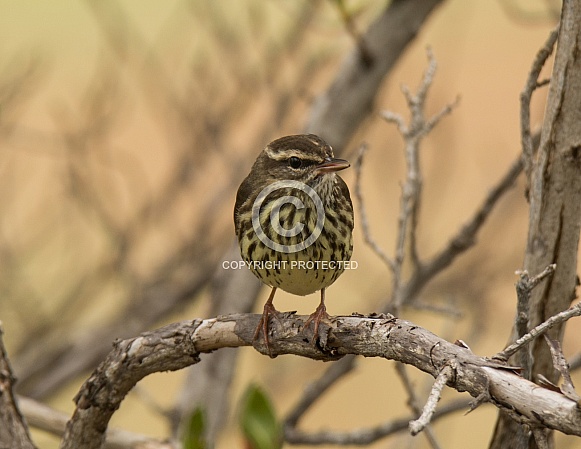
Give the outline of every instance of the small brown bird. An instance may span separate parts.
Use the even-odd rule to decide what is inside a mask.
[[[279,316],[273,304],[273,297],[278,287],[294,295],[306,295],[321,290],[321,303],[307,321],[305,328],[313,321],[315,340],[321,320],[328,319],[325,304],[325,291],[343,272],[352,255],[352,232],[354,224],[353,208],[347,184],[335,173],[351,166],[347,160],[334,158],[332,148],[318,136],[310,134],[285,136],[269,143],[259,155],[247,177],[238,189],[234,211],[235,229],[243,259],[255,275],[264,283],[273,287],[253,338],[257,339],[261,330],[266,344],[269,348],[268,323],[270,315]]]

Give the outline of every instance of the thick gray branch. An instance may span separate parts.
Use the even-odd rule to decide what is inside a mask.
[[[529,329],[568,307],[574,297],[577,280],[577,257],[581,223],[581,110],[581,47],[578,39],[581,34],[581,3],[569,0],[563,2],[563,10],[553,71],[539,149],[534,160],[530,183],[530,207],[529,232],[524,267],[529,273],[538,273],[550,264],[557,263],[557,268],[552,277],[532,292],[530,308]],[[551,354],[541,338],[533,349],[533,374],[541,373],[555,383],[558,373],[553,369]],[[563,328],[558,326],[548,333],[551,338],[561,340]]]
[[[530,207],[528,236],[523,269],[531,273],[538,273],[551,264],[556,264],[557,268],[552,276],[541,283],[531,294],[529,304],[519,309],[529,314],[518,321],[528,320],[527,328],[532,329],[560,311],[568,308],[575,295],[577,279],[577,259],[581,220],[581,107],[581,51],[579,39],[581,35],[581,3],[573,0],[565,0],[562,4],[562,14],[559,26],[558,41],[539,147],[535,154],[529,136],[529,105],[530,95],[538,83],[537,79],[542,65],[549,55],[556,35],[552,33],[533,64],[521,102],[523,148],[528,178]],[[528,429],[514,423],[510,416],[501,413],[489,449],[499,449],[509,447],[515,449],[540,447],[543,440],[540,436],[533,441]],[[541,375],[555,383],[560,375],[554,368],[551,354],[543,339],[538,339],[526,348],[527,370],[531,372],[531,380]],[[557,325],[548,332],[548,337],[558,341],[562,340],[565,325]],[[512,340],[518,339],[518,331],[513,329]]]
[[[448,342],[408,321],[397,319],[389,315],[369,317],[351,316],[334,318],[332,327],[322,324],[317,347],[311,345],[312,331],[302,329],[307,317],[287,314],[282,318],[271,322],[271,351],[273,355],[292,354],[318,360],[333,361],[350,354],[384,358],[410,364],[436,378],[443,367],[452,365],[455,369],[447,385],[459,391],[467,391],[474,397],[487,399],[502,409],[509,410],[514,418],[534,426],[543,426],[570,434],[581,436],[581,410],[576,403],[557,392],[542,388],[518,376],[501,364],[475,355],[466,349]],[[77,408],[67,427],[61,449],[82,448],[101,448],[109,420],[125,396],[141,378],[155,372],[181,369],[199,362],[200,354],[226,347],[251,346],[260,315],[250,314],[234,314],[211,319],[179,322],[134,338],[117,342],[110,354],[85,383],[76,397]],[[255,348],[265,355],[270,353],[261,341],[255,344]]]

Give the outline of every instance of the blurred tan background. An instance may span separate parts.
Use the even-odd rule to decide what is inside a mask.
[[[197,276],[200,281],[180,306],[147,323],[150,329],[175,320],[209,316],[208,291],[203,281],[211,278],[234,238],[232,216],[235,190],[264,144],[277,137],[302,131],[312,99],[327,87],[353,43],[333,2],[250,0],[193,1],[51,2],[0,0],[0,313],[8,349],[18,377],[26,376],[45,349],[79,338],[139,304],[138,292],[165,279],[179,284]],[[400,85],[417,86],[427,65],[425,47],[430,46],[439,65],[427,108],[433,114],[460,95],[460,105],[426,138],[422,153],[424,192],[419,231],[419,253],[426,258],[435,253],[468,218],[520,153],[519,96],[534,56],[556,23],[559,2],[503,0],[473,2],[449,0],[436,10],[383,86],[372,116],[366,120],[342,155],[354,161],[356,148],[363,141],[370,145],[363,169],[363,189],[373,237],[392,255],[404,164],[401,136],[377,114],[384,109],[408,116]],[[420,300],[459,310],[461,319],[430,312],[407,310],[405,317],[449,340],[464,339],[476,354],[491,355],[504,347],[515,312],[514,273],[521,265],[527,230],[527,208],[523,178],[501,201],[480,234],[478,244],[425,289]],[[368,426],[408,414],[403,391],[390,361],[361,360],[355,373],[340,382],[307,416],[303,428],[349,429]],[[241,350],[227,429],[218,447],[243,447],[236,416],[236,401],[249,382],[256,381],[272,396],[280,417],[295,403],[304,387],[327,367],[322,363],[285,356],[271,360],[247,348]],[[354,255],[359,269],[345,273],[326,294],[331,315],[372,312],[389,294],[391,282],[386,268],[364,243],[356,220]],[[150,375],[131,393],[114,417],[112,425],[161,438],[168,435],[168,425],[157,409],[171,406],[182,387],[184,372]],[[497,412],[486,404],[467,416],[456,414],[435,423],[436,435],[445,448],[486,448]],[[70,414],[74,395],[89,372],[85,372],[49,391],[38,392],[44,374],[31,375],[23,393],[35,396]],[[384,2],[345,1],[362,32],[384,6]],[[300,299],[282,292],[276,298],[277,309],[310,313],[319,301],[316,295]],[[372,447],[427,447],[424,437],[403,434],[377,442]],[[567,357],[581,351],[580,324],[574,320],[568,326],[564,347]],[[541,124],[545,90],[535,93],[532,115],[533,130]],[[57,439],[42,432],[33,433],[39,448],[58,447]],[[412,373],[423,396],[429,391],[430,379],[421,373]],[[581,448],[581,441],[558,435],[558,448]],[[342,175],[353,189],[354,170]],[[298,17],[310,8],[309,16],[297,27]],[[264,289],[258,301],[257,312],[269,292]],[[448,390],[444,399],[458,395]],[[121,318],[131,323],[133,314]],[[108,342],[122,335],[109,335]]]

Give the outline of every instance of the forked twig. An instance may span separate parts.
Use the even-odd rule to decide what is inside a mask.
[[[511,166],[506,173],[490,191],[480,206],[469,220],[454,234],[445,247],[440,250],[429,260],[418,267],[400,293],[402,304],[406,303],[416,296],[427,283],[446,268],[459,256],[475,244],[477,235],[489,216],[494,207],[503,195],[511,188],[522,171],[523,166],[520,156]]]
[[[427,120],[424,114],[425,101],[436,72],[437,64],[432,52],[428,47],[427,51],[428,61],[428,67],[414,96],[407,86],[401,87],[411,114],[409,124],[398,114],[388,111],[382,112],[382,117],[387,121],[396,125],[405,142],[404,149],[406,164],[406,179],[402,187],[402,193],[400,203],[400,212],[398,218],[398,230],[393,269],[393,284],[392,303],[396,313],[404,301],[404,297],[400,294],[403,283],[401,272],[405,257],[406,245],[409,244],[409,254],[414,268],[418,269],[422,264],[418,254],[416,237],[422,192],[422,178],[419,159],[421,141],[441,120],[445,116],[451,112],[457,101],[444,107],[440,112]]]
[[[412,435],[416,435],[424,429],[430,422],[434,414],[438,402],[441,396],[441,393],[444,387],[450,380],[453,376],[454,372],[454,368],[452,363],[447,365],[441,370],[434,383],[427,401],[421,415],[418,419],[411,421],[409,424],[410,431]]]
[[[549,337],[545,333],[544,337],[549,347],[555,369],[560,373],[563,380],[562,384],[560,388],[561,392],[570,399],[580,404],[581,398],[576,391],[570,373],[569,365],[563,353],[560,342]]]
[[[577,316],[581,316],[581,302],[551,317],[531,330],[526,334],[507,347],[502,351],[493,356],[494,359],[508,360],[508,358],[520,350],[524,346],[532,341],[537,337],[543,334],[553,327]]]
[[[553,274],[556,268],[556,264],[551,264],[544,269],[541,273],[531,278],[526,270],[517,272],[520,277],[516,285],[517,299],[517,313],[515,322],[515,326],[517,333],[517,338],[521,338],[528,332],[529,314],[530,301],[532,290],[545,278]],[[523,351],[517,363],[522,367],[524,377],[530,379],[532,359],[528,352]]]
[[[396,363],[396,371],[401,379],[408,396],[408,404],[415,416],[420,416],[422,412],[416,392],[409,376],[405,365],[401,363]],[[428,422],[424,428],[426,438],[433,449],[440,449],[440,445],[435,436],[432,426]],[[412,422],[417,421],[415,420],[410,421],[410,427]],[[411,435],[415,435],[413,431]]]

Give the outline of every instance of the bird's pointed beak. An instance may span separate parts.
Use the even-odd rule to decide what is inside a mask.
[[[320,164],[316,167],[316,171],[318,174],[322,174],[335,172],[346,169],[346,168],[350,167],[350,163],[346,160],[337,158],[327,158],[324,162]]]

